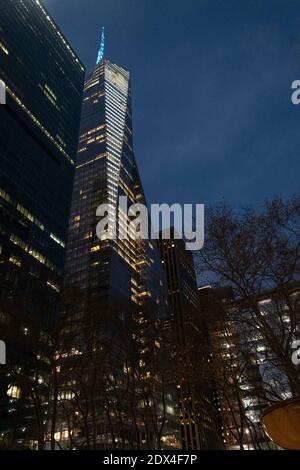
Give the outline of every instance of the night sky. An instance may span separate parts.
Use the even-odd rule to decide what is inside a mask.
[[[299,189],[300,151],[300,107],[291,103],[291,82],[300,78],[300,1],[279,0],[44,0],[45,5],[89,70],[93,67],[97,54],[101,27],[106,26],[106,57],[130,70],[132,74],[132,87],[135,152],[148,202],[202,203],[209,205],[225,200],[237,207],[251,203],[259,208],[266,199],[276,195],[287,197]]]

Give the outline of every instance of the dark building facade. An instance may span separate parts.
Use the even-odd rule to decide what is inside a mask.
[[[191,251],[186,250],[184,240],[174,238],[174,231],[172,230],[170,240],[160,239],[161,256],[167,279],[170,316],[168,328],[172,333],[173,343],[171,347],[174,351],[176,366],[176,379],[180,411],[182,448],[193,450],[218,449],[222,447],[220,436],[221,432],[216,407],[214,391],[208,372],[208,365],[210,358],[210,349],[207,339],[206,326],[199,307],[198,295],[194,262]]]
[[[171,425],[175,420],[174,401],[168,387],[168,378],[161,378],[162,370],[168,371],[169,364],[162,366],[164,356],[160,325],[167,315],[167,299],[164,276],[157,242],[136,238],[129,233],[128,239],[120,239],[120,230],[128,223],[127,210],[131,204],[146,203],[133,150],[130,75],[127,70],[101,57],[85,82],[83,106],[69,229],[69,238],[67,250],[64,314],[66,318],[66,334],[62,341],[63,345],[69,344],[67,351],[62,347],[61,356],[62,360],[61,375],[73,364],[73,370],[82,367],[85,383],[79,383],[78,376],[69,377],[62,385],[65,391],[60,402],[60,418],[55,436],[64,447],[105,448],[140,448],[177,447],[179,442]],[[96,216],[97,207],[103,203],[111,205],[119,214],[115,240],[108,234],[98,238],[96,228],[100,218]],[[88,397],[89,412],[82,414],[82,396]],[[70,382],[75,388],[80,403],[74,403]],[[126,208],[120,208],[119,196],[127,197]],[[96,384],[97,396],[93,392],[92,382]],[[66,408],[73,419],[66,419]]]
[[[31,436],[31,445],[35,446],[41,435],[44,422],[41,409],[38,425],[34,410],[42,407],[36,387],[42,388],[47,380],[47,362],[42,351],[48,340],[48,332],[58,313],[58,298],[63,278],[65,249],[74,171],[74,158],[77,147],[84,75],[84,68],[68,42],[40,2],[32,0],[22,1],[0,1],[0,79],[6,83],[6,104],[0,106],[0,243],[1,250],[0,273],[0,335],[7,345],[7,366],[1,366],[1,401],[0,422],[4,437],[8,433],[20,446],[24,445],[26,435]]]

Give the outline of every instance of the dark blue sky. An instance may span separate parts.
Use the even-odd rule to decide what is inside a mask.
[[[132,84],[135,152],[146,193],[149,202],[177,202],[215,204],[223,199],[237,206],[251,203],[257,206],[276,194],[286,197],[299,189],[300,158],[300,107],[291,104],[291,81],[300,78],[300,1],[285,0],[45,0],[45,4],[89,70],[96,59],[101,26],[106,28],[106,57],[132,71]]]

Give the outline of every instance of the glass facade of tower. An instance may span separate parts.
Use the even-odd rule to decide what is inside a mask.
[[[129,204],[145,201],[133,151],[130,85],[129,72],[105,59],[98,65],[88,77],[85,84],[84,100],[81,123],[80,137],[73,194],[67,254],[66,275],[66,285],[79,285],[81,290],[87,289],[92,290],[114,299],[136,302],[144,297],[151,297],[157,306],[158,316],[166,315],[165,297],[161,303],[159,296],[164,297],[163,276],[156,242],[134,240],[130,237],[126,240],[122,240],[118,237],[114,240],[99,240],[96,234],[97,217],[96,210],[101,203],[109,203],[118,208],[119,196],[127,196]],[[121,211],[119,224],[126,223],[126,214]]]
[[[57,302],[63,279],[64,259],[74,171],[74,158],[77,147],[84,74],[84,68],[71,47],[40,2],[31,0],[25,2],[8,0],[0,2],[0,79],[6,83],[6,104],[0,106],[0,286],[0,336],[7,344],[7,365],[1,367],[0,413],[1,429],[5,434],[10,429],[22,447],[25,435],[37,436],[41,429],[37,429],[36,421],[33,417],[33,403],[27,398],[32,383],[42,385],[46,376],[47,365],[40,350],[42,342],[47,343],[47,330],[56,317],[58,309]]]
[[[67,447],[70,443],[70,435],[77,437],[77,443],[87,448],[158,448],[163,435],[166,448],[179,445],[173,425],[176,419],[173,396],[167,385],[157,379],[163,368],[157,364],[166,358],[160,326],[168,314],[166,287],[157,242],[131,238],[123,239],[119,236],[122,226],[128,222],[126,210],[119,208],[119,196],[126,196],[128,205],[146,202],[138,172],[133,149],[130,80],[130,72],[104,58],[86,78],[70,221],[66,268],[66,286],[64,307],[67,320],[63,345],[69,344],[69,350],[62,352],[62,371],[68,371],[72,362],[72,373],[66,381],[66,395],[73,396],[67,384],[72,382],[78,396],[88,396],[95,406],[94,415],[83,416],[81,408],[70,402],[61,408],[58,435]],[[117,223],[117,236],[114,240],[108,236],[98,239],[96,232],[97,221],[96,210],[101,203],[108,203],[120,211],[120,218]],[[66,405],[73,419],[72,426],[64,417]],[[151,396],[147,403],[141,393],[147,389]],[[92,383],[97,384],[97,401],[93,391]],[[161,424],[165,428],[159,436],[157,431]],[[78,381],[78,376],[85,377],[84,383]],[[157,421],[157,428],[153,429],[153,419]],[[169,364],[165,365],[163,370],[168,371]],[[154,414],[154,401],[158,406]]]

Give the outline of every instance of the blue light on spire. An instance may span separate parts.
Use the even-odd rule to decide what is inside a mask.
[[[96,64],[99,64],[101,62],[104,57],[105,42],[104,27],[102,27],[101,38],[100,47],[97,58]]]

